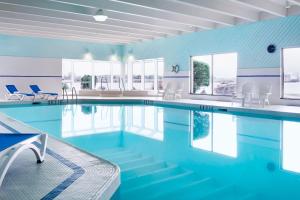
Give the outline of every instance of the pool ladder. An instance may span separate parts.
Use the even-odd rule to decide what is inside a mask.
[[[62,100],[50,100],[49,99],[48,104],[62,104],[65,102],[65,98],[66,100],[67,105],[69,103],[69,99],[67,91],[67,89],[65,88],[62,89],[62,93],[63,97]],[[75,96],[75,102],[77,105],[78,101],[78,96],[77,91],[75,87],[72,87],[71,93],[72,103],[74,99]]]

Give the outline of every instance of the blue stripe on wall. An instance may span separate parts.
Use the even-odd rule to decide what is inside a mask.
[[[238,75],[237,77],[241,78],[246,77],[263,77],[261,78],[268,77],[280,77],[280,75]]]
[[[191,76],[164,76],[164,78],[189,78]]]
[[[49,78],[62,78],[62,76],[45,76],[41,75],[43,76],[35,75],[0,75],[0,77],[18,77],[16,78],[20,77],[24,78],[22,77],[31,77],[29,78],[34,77]]]

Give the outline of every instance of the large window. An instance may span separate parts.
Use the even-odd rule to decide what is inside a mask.
[[[199,56],[195,56],[191,57],[192,70],[191,71],[191,93],[196,94],[221,95],[232,95],[235,90],[236,85],[237,63],[237,53],[226,53],[224,54],[218,54]]]
[[[282,75],[282,90],[281,94],[283,98],[287,98],[298,99],[300,98],[300,63],[300,48],[286,48],[288,49],[283,49],[282,56],[283,56]]]
[[[125,76],[126,88],[129,90],[145,90],[149,91],[150,90],[154,91],[163,90],[163,85],[164,63],[164,59],[160,58],[156,59],[137,60],[126,64],[125,72]]]
[[[120,90],[122,86],[119,82],[121,81],[121,63],[119,62],[93,60],[95,61],[79,60],[75,60],[63,59],[62,64],[62,69],[63,83],[65,87],[69,88],[74,87],[78,90],[83,89],[88,89],[109,90]]]

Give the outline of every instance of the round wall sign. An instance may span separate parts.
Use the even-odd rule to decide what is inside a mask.
[[[268,46],[267,51],[270,53],[274,53],[276,50],[276,46],[273,44],[272,44]]]

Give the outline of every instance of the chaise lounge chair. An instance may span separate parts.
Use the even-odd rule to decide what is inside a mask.
[[[44,92],[40,89],[38,85],[30,85],[30,87],[34,94],[41,97],[41,98],[48,99],[50,97],[54,97],[56,100],[58,97],[58,93]]]
[[[0,134],[0,188],[2,184],[5,176],[10,166],[16,158],[20,153],[27,149],[32,149],[37,159],[37,163],[41,163],[44,161],[45,151],[46,153],[47,138],[47,134],[21,134],[9,133]],[[38,148],[34,143],[35,143],[38,142],[42,145]]]
[[[21,100],[21,102],[24,98],[25,97],[32,97],[33,99],[32,98],[33,102],[35,100],[35,96],[34,94],[28,93],[19,92],[15,85],[6,85],[6,89],[8,93],[8,95],[7,99],[10,100],[15,100],[13,99],[15,96],[16,100]]]

